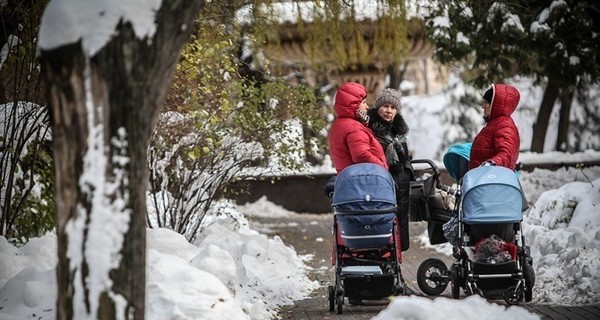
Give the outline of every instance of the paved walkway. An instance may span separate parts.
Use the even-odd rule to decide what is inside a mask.
[[[293,306],[280,310],[279,315],[282,319],[304,320],[327,319],[335,320],[340,319],[354,320],[359,319],[370,319],[386,308],[388,300],[370,301],[364,305],[355,306],[348,304],[346,299],[341,316],[328,310],[327,286],[334,283],[334,272],[330,265],[331,245],[330,239],[332,218],[330,214],[299,214],[288,217],[272,218],[252,218],[252,228],[271,236],[278,235],[287,244],[294,247],[299,255],[310,255],[312,258],[309,263],[312,268],[309,276],[321,284],[319,289],[314,291],[309,298],[298,302]],[[402,273],[408,286],[418,295],[423,296],[416,283],[416,272],[421,262],[428,258],[435,257],[442,259],[449,266],[453,259],[434,250],[422,248],[417,238],[425,229],[425,223],[411,223],[410,227],[411,241],[411,248],[403,254]],[[600,305],[577,307],[572,307],[541,305],[532,303],[520,305],[539,315],[541,319],[564,320],[580,320],[600,319]],[[439,296],[451,297],[450,286]],[[503,300],[497,302],[503,304]]]

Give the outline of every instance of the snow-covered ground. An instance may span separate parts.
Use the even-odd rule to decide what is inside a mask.
[[[191,244],[182,236],[168,229],[149,229],[147,235],[147,319],[268,319],[273,317],[278,306],[289,304],[308,295],[318,284],[308,279],[305,261],[290,247],[286,245],[278,238],[269,238],[250,229],[244,216],[229,201],[216,204],[214,209],[219,212],[212,216],[197,243]],[[55,275],[57,262],[56,237],[53,233],[33,240],[19,248],[8,243],[4,237],[0,237],[0,319],[6,320],[29,319],[55,319],[57,288]]]
[[[147,301],[147,319],[267,319],[274,316],[277,308],[307,296],[318,284],[309,280],[304,259],[278,238],[269,238],[249,228],[246,218],[239,211],[251,212],[255,215],[296,215],[263,199],[238,209],[228,201],[221,202],[213,208],[215,213],[209,221],[202,236],[195,244],[191,244],[178,234],[166,229],[148,230]],[[600,303],[600,273],[596,272],[600,264],[600,167],[582,170],[572,169],[555,171],[539,170],[522,174],[523,187],[530,200],[537,200],[525,218],[524,229],[533,257],[537,280],[534,289],[534,303],[573,305]],[[56,236],[50,234],[41,238],[33,239],[23,247],[16,248],[0,236],[0,318],[8,320],[25,319],[36,315],[36,319],[55,319],[56,287]],[[412,319],[431,319],[444,314],[461,315],[461,319],[501,318],[536,319],[540,318],[521,307],[502,307],[478,297],[456,300],[441,297],[433,300],[417,297],[397,297],[376,319],[394,319],[396,314],[408,315],[406,310],[411,310]],[[443,252],[444,245],[435,247]],[[540,194],[539,187],[548,191]]]

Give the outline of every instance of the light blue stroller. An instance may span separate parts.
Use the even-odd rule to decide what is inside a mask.
[[[521,231],[523,197],[517,175],[512,170],[497,166],[483,166],[468,171],[464,170],[464,175],[449,170],[461,170],[465,168],[446,163],[457,158],[443,159],[450,173],[459,183],[454,216],[457,232],[448,239],[453,246],[455,260],[449,271],[442,260],[433,258],[425,260],[420,266],[416,276],[421,290],[427,295],[437,295],[442,293],[450,282],[452,298],[459,299],[462,290],[466,295],[477,294],[490,299],[502,298],[509,304],[518,304],[524,300],[528,302],[532,300],[532,289],[535,279],[531,258]],[[468,161],[461,161],[465,166]]]

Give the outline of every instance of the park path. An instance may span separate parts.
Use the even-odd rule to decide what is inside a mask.
[[[330,264],[331,249],[331,232],[332,214],[308,214],[304,213],[275,217],[250,217],[251,228],[269,236],[279,236],[283,242],[295,249],[298,254],[310,257],[308,264],[311,269],[309,276],[312,280],[316,280],[321,285],[308,298],[297,302],[295,305],[281,309],[279,313],[280,319],[291,320],[345,320],[370,319],[386,308],[389,301],[385,300],[367,302],[362,305],[349,305],[346,299],[341,316],[328,310],[327,286],[334,283],[334,272]],[[408,287],[414,291],[415,295],[424,296],[419,289],[416,280],[417,269],[421,262],[428,258],[435,257],[445,261],[447,265],[451,264],[452,258],[429,248],[424,248],[419,240],[420,236],[425,230],[427,224],[420,222],[411,222],[410,227],[411,244],[409,250],[403,253],[402,272]],[[600,305],[573,307],[527,304],[522,304],[530,311],[536,313],[544,320],[581,320],[600,319]],[[450,286],[440,296],[451,298]]]

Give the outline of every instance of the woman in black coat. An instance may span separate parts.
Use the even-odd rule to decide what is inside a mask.
[[[401,243],[402,251],[406,251],[409,247],[409,200],[410,182],[414,174],[410,158],[406,141],[406,136],[408,131],[408,127],[405,121],[399,112],[401,106],[400,101],[401,95],[399,91],[389,88],[383,90],[376,99],[374,107],[368,110],[369,120],[369,126],[382,146],[385,152],[389,170],[396,184],[396,194],[398,209],[397,215],[401,229]]]

